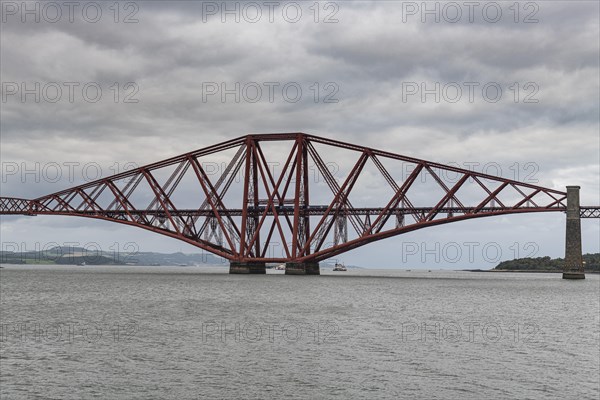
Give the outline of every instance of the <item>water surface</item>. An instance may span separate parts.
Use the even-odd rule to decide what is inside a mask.
[[[445,271],[351,270],[347,272],[324,271],[322,276],[289,276],[273,273],[261,276],[228,275],[224,267],[143,267],[5,266],[0,272],[0,317],[2,325],[0,348],[0,398],[5,399],[35,398],[78,399],[312,398],[491,399],[599,399],[600,355],[600,282],[598,275],[588,275],[586,281],[564,281],[559,274],[483,273]]]

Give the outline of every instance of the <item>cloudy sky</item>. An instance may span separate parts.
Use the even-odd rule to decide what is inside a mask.
[[[2,196],[34,198],[134,166],[138,166],[249,133],[301,131],[443,163],[464,166],[561,190],[567,185],[581,185],[581,204],[600,205],[599,64],[599,3],[594,1],[476,2],[466,6],[463,2],[340,1],[336,2],[211,2],[190,1],[76,2],[71,7],[61,2],[3,2],[1,30],[1,124]],[[461,249],[460,266],[490,268],[500,260],[529,255],[564,256],[564,213],[487,218],[440,226],[385,240],[340,256],[345,263],[365,266],[432,265],[437,253],[445,267],[443,247],[456,242]],[[104,250],[134,241],[141,251],[198,251],[185,243],[137,229],[101,221],[64,217],[1,217],[2,249],[43,247],[51,243],[99,243]],[[600,252],[600,220],[582,220],[584,252]],[[478,242],[472,261],[466,243]],[[482,254],[491,245],[502,254]]]

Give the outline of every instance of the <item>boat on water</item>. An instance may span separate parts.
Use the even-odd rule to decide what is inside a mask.
[[[333,269],[333,271],[347,271],[347,269],[344,264],[340,263],[336,263]]]
[[[281,264],[277,266],[276,265],[275,270],[280,270],[284,271],[285,269],[285,264]]]
[[[77,265],[80,266],[86,266],[87,265],[85,261],[81,262]]]

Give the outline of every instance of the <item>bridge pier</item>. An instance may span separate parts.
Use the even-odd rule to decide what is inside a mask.
[[[320,268],[318,262],[286,262],[285,275],[320,275]]]
[[[581,234],[579,186],[567,186],[566,234],[565,257],[565,263],[563,269],[563,279],[585,279],[585,275],[584,270],[582,254]]]
[[[230,267],[229,274],[266,274],[266,264],[263,262],[235,262],[230,262]]]

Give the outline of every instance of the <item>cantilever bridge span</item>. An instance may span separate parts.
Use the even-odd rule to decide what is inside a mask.
[[[264,273],[267,262],[286,263],[286,274],[318,274],[320,261],[372,242],[422,228],[476,218],[508,214],[542,212],[567,212],[566,276],[583,276],[579,218],[600,218],[600,207],[579,207],[579,187],[569,186],[566,192],[344,142],[301,133],[248,135],[34,199],[0,197],[0,214],[43,215],[65,215],[101,219],[142,228],[187,242],[229,260],[231,273]]]

